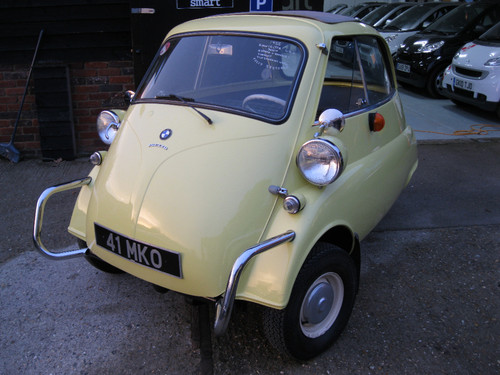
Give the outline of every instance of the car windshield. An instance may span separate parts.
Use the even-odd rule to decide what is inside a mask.
[[[352,16],[361,9],[367,6],[364,4],[359,4],[354,6],[353,6],[346,9],[340,12],[342,15],[347,16]]]
[[[148,101],[174,101],[184,105],[212,108],[216,107],[246,115],[259,117],[270,122],[281,122],[287,115],[304,59],[304,51],[302,46],[294,41],[260,36],[238,35],[190,35],[168,39],[158,53],[134,100],[141,102]]]
[[[383,17],[389,12],[400,5],[399,3],[392,3],[394,4],[389,4],[383,5],[374,10],[362,18],[362,21],[370,25],[373,25],[379,20]]]
[[[478,4],[465,4],[453,10],[435,22],[426,29],[426,32],[448,34],[453,35],[458,33],[469,25],[475,22],[478,17],[485,9],[485,7]]]
[[[382,31],[392,30],[409,31],[417,28],[420,23],[425,15],[432,9],[437,5],[430,3],[425,3],[413,7],[408,10],[392,20],[392,22],[383,28]]]
[[[500,42],[500,22],[495,25],[496,26],[491,27],[488,31],[482,34],[478,39],[480,41],[496,42]]]

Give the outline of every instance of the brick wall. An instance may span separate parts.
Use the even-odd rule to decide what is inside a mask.
[[[97,62],[69,63],[71,93],[77,150],[78,156],[85,156],[99,149],[104,149],[105,145],[101,142],[96,132],[96,117],[102,109],[121,108],[126,108],[123,93],[127,90],[134,90],[132,61],[101,61]],[[0,65],[0,143],[8,143],[11,138],[24,91],[30,65]],[[22,158],[41,157],[40,139],[33,83],[33,79],[31,79],[15,138],[14,145],[21,152]]]
[[[25,65],[12,65],[10,66],[0,66],[0,143],[9,143],[11,138],[24,91],[29,70],[29,66]],[[26,150],[31,154],[36,154],[40,147],[38,131],[38,123],[36,119],[35,100],[33,93],[33,87],[30,86],[24,103],[22,115],[19,122],[14,142],[17,149],[23,152]]]

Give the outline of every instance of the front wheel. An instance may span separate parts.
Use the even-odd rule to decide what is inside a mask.
[[[443,98],[442,90],[443,91],[442,85],[444,73],[444,68],[440,67],[433,70],[429,76],[428,80],[426,84],[426,89],[429,95],[433,98]]]
[[[287,307],[282,310],[266,309],[264,313],[264,324],[265,332],[270,342],[278,351],[300,360],[306,360],[316,356],[330,347],[338,337],[345,327],[349,319],[355,301],[358,279],[357,268],[352,258],[343,250],[327,243],[318,243],[306,260],[296,279]]]

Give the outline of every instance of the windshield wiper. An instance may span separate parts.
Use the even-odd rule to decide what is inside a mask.
[[[156,99],[170,100],[179,101],[185,104],[186,104],[195,111],[208,122],[209,125],[213,124],[213,121],[206,115],[193,106],[191,103],[193,103],[196,101],[192,98],[188,98],[180,96],[174,94],[171,94],[167,95],[156,95],[155,98]]]

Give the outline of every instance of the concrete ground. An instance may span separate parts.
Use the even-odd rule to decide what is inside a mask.
[[[407,122],[416,132],[417,140],[421,143],[436,143],[483,139],[500,138],[500,120],[495,113],[486,112],[471,106],[463,104],[458,106],[448,99],[435,99],[427,97],[424,91],[415,88],[407,87],[402,87],[400,91]]]
[[[402,89],[402,96],[408,123],[415,128],[419,142],[419,167],[413,179],[386,217],[362,243],[361,284],[353,314],[345,331],[331,349],[313,360],[301,363],[280,357],[268,344],[260,327],[260,307],[237,303],[227,335],[214,339],[207,330],[213,319],[213,309],[189,305],[176,293],[158,294],[149,284],[127,275],[109,275],[96,270],[82,259],[49,261],[34,250],[31,237],[35,202],[41,192],[48,186],[86,175],[91,166],[85,161],[51,163],[29,160],[14,164],[0,160],[0,313],[0,374],[384,374],[496,374],[500,373],[500,152],[500,134],[495,130],[481,135],[442,135],[428,131],[452,134],[456,130],[467,130],[473,124],[500,125],[496,118],[469,108],[457,108],[452,102],[427,99],[414,92]],[[49,246],[73,246],[73,239],[62,230],[67,224],[76,193],[68,192],[49,201],[44,228],[45,243]]]

